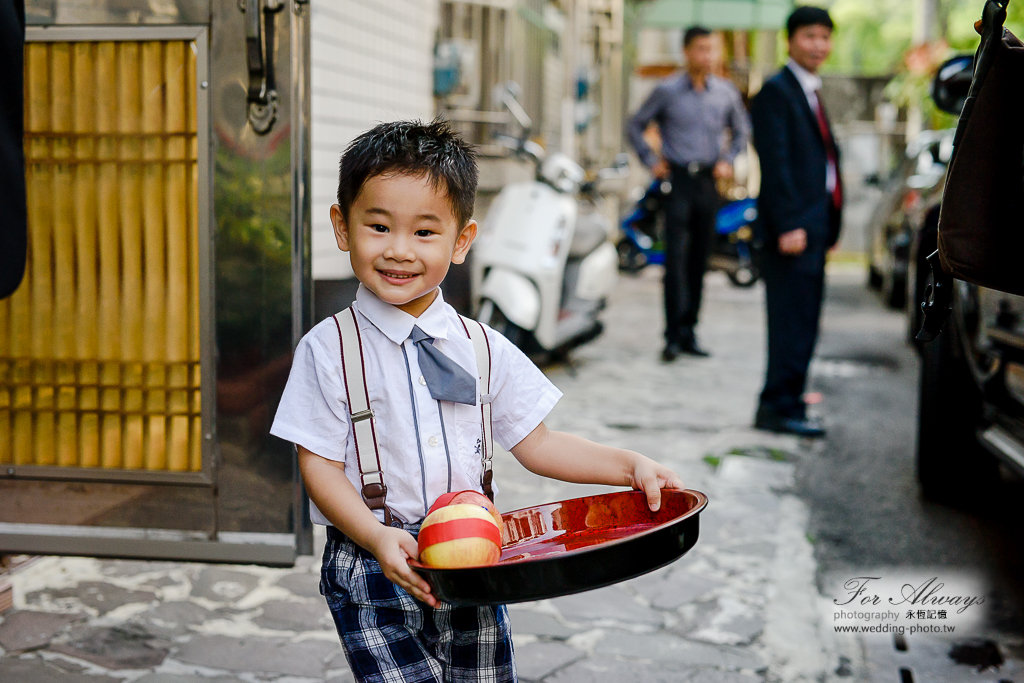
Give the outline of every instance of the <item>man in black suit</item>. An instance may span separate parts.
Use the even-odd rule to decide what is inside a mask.
[[[754,140],[762,171],[757,232],[761,244],[762,270],[765,278],[768,325],[768,361],[766,379],[755,421],[756,428],[815,437],[825,435],[820,423],[807,417],[803,396],[808,368],[816,341],[823,298],[826,253],[838,240],[843,200],[838,151],[820,96],[821,79],[816,72],[831,52],[833,23],[826,9],[804,6],[795,8],[787,22],[790,61],[777,75],[766,81],[751,105]]]

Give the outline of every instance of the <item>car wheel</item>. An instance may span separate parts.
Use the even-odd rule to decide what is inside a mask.
[[[916,245],[912,248],[908,264],[907,291],[907,339],[920,352],[923,344],[915,339],[922,326],[923,314],[921,307],[931,275],[930,266],[926,259],[937,247],[937,230],[938,208],[936,207],[927,217],[917,239]]]
[[[867,287],[871,290],[877,291],[881,289],[883,282],[883,277],[881,273],[873,264],[869,264],[868,271]]]
[[[760,276],[758,268],[752,264],[741,265],[734,270],[727,270],[727,278],[737,287],[746,288],[753,286],[759,280]]]
[[[891,308],[898,310],[902,310],[906,305],[906,278],[892,274],[889,278],[884,278],[883,294],[886,305]]]
[[[921,493],[928,500],[953,506],[968,506],[979,501],[999,480],[998,462],[977,442],[976,431],[982,420],[982,395],[974,381],[966,360],[959,349],[958,331],[951,320],[936,340],[922,346],[916,463]]]
[[[623,273],[633,274],[637,273],[647,265],[648,261],[646,254],[641,251],[637,246],[627,239],[623,239],[618,243],[617,248],[619,263],[619,268]]]

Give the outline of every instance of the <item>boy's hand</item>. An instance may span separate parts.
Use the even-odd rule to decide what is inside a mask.
[[[636,454],[636,459],[630,477],[629,485],[635,490],[640,490],[646,493],[649,507],[653,511],[660,509],[661,499],[661,489],[665,488],[680,490],[684,489],[684,485],[680,477],[672,470],[640,454]]]
[[[416,540],[408,531],[381,525],[373,541],[372,546],[368,548],[377,559],[386,578],[405,590],[415,598],[435,608],[439,606],[438,600],[431,594],[429,585],[408,565],[408,559],[418,559],[418,545]]]

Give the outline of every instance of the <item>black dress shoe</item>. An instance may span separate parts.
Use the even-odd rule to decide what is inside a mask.
[[[791,434],[804,437],[817,438],[824,437],[826,432],[818,420],[811,418],[789,418],[759,414],[755,421],[755,428],[768,431]]]
[[[698,357],[709,357],[710,353],[699,346],[695,340],[692,340],[687,343],[683,343],[679,345],[679,348],[682,353]]]
[[[664,362],[673,362],[683,351],[679,344],[672,342],[666,345],[662,352],[661,357]]]

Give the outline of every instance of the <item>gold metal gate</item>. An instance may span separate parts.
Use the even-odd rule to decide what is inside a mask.
[[[25,279],[15,295],[0,302],[0,463],[32,476],[137,479],[140,473],[194,473],[189,479],[203,478],[200,317],[200,154],[202,137],[200,95],[205,88],[205,29],[183,27],[174,29],[122,28],[131,39],[111,39],[110,30],[87,29],[30,31],[25,53],[25,143],[30,255]]]

